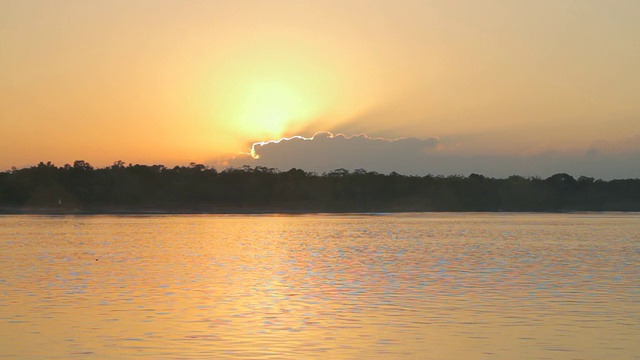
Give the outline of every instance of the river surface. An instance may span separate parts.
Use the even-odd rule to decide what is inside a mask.
[[[126,359],[130,358],[175,359],[640,359],[640,214],[605,213],[567,214],[542,214],[428,213],[424,214],[227,216],[223,215],[156,216],[0,216],[0,359]]]

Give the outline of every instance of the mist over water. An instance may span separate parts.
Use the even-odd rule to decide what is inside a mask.
[[[540,214],[429,213],[415,214],[264,216],[0,216],[0,357],[16,359],[72,358],[289,359],[354,359],[359,358],[402,359],[634,359],[640,352],[637,335],[640,331],[640,217],[636,214]]]

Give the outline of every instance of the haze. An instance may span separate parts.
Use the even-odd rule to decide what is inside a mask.
[[[373,160],[316,150],[324,163],[334,164],[336,159],[352,159],[344,167],[393,169],[389,161],[404,172],[434,172],[505,174],[517,172],[541,173],[563,169],[605,177],[640,177],[636,165],[640,159],[640,21],[640,1],[268,1],[47,1],[3,0],[0,5],[0,171],[50,160],[59,166],[81,158],[96,166],[106,166],[117,160],[135,163],[175,165],[194,161],[222,166],[265,163],[287,168],[311,163],[309,158],[294,160],[280,149],[256,159],[246,155],[254,143],[294,136],[310,137],[321,131],[389,140],[407,138],[428,143],[426,154],[461,159],[458,166],[432,168],[419,157],[398,153]]]

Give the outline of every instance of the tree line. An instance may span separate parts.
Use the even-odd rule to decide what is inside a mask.
[[[0,172],[0,212],[8,213],[23,212],[289,212],[315,212],[468,211],[640,211],[640,179],[625,179],[606,181],[584,176],[576,178],[562,172],[546,178],[513,176],[501,179],[474,174],[467,176],[408,176],[395,173],[385,174],[359,169],[352,171],[341,169],[321,174],[293,168],[287,171],[263,167],[230,168],[220,171],[202,164],[191,163],[187,166],[166,167],[162,165],[127,165],[120,160],[105,168],[95,168],[85,161],[79,161],[59,167],[49,162],[26,168]]]

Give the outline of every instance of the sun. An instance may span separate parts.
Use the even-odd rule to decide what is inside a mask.
[[[251,131],[265,132],[273,136],[278,136],[284,133],[290,123],[304,118],[309,115],[310,105],[300,88],[296,89],[295,84],[282,79],[268,79],[256,79],[247,83],[245,89],[238,94],[239,98],[238,104],[237,125],[242,128]]]
[[[296,126],[316,117],[327,107],[327,91],[318,85],[319,81],[314,78],[314,74],[292,67],[290,71],[266,71],[271,69],[260,70],[259,68],[241,71],[220,79],[219,88],[212,96],[213,104],[211,112],[213,121],[224,125],[228,133],[238,134],[246,139],[257,140],[279,138],[290,132]]]
[[[230,49],[228,53],[218,59],[204,76],[198,78],[198,101],[193,102],[202,110],[201,122],[203,130],[210,129],[225,134],[225,138],[241,142],[243,147],[247,143],[296,135],[301,131],[305,131],[309,123],[321,121],[318,119],[338,119],[345,116],[342,107],[345,97],[343,95],[342,70],[334,64],[332,59],[313,49],[307,49],[301,44],[294,46],[289,43],[255,42],[250,46]]]

